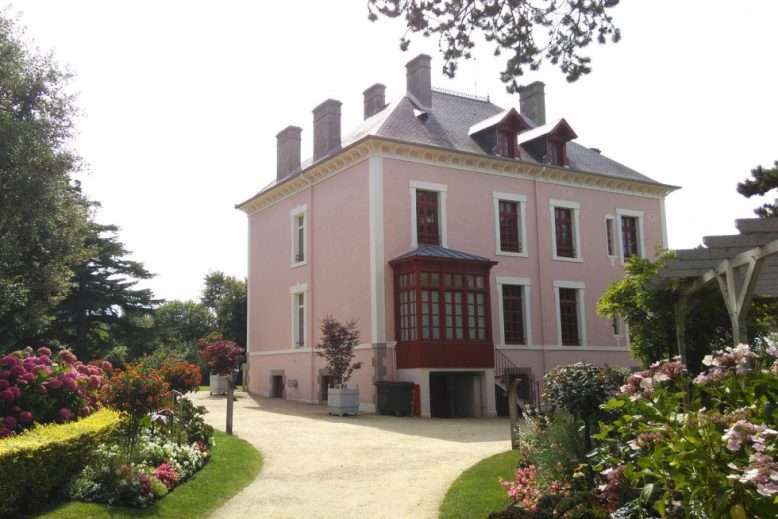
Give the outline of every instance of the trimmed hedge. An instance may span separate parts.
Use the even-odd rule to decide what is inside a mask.
[[[34,428],[16,436],[0,440],[0,501],[0,517],[11,516],[44,504],[49,496],[58,490],[75,474],[83,468],[89,456],[105,438],[115,430],[121,421],[119,414],[111,410],[103,409],[77,422],[58,424],[39,425]]]

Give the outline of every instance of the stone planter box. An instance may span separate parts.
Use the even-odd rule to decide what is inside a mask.
[[[210,374],[210,385],[209,390],[211,395],[224,395],[228,394],[228,377],[214,374]]]
[[[357,385],[357,388],[328,388],[328,414],[342,416],[348,414],[357,415],[359,411],[359,389]]]

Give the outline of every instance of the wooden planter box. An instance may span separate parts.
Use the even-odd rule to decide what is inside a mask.
[[[357,415],[359,411],[359,388],[328,388],[328,414],[342,416],[348,414]]]
[[[226,395],[228,392],[228,376],[223,376],[214,374],[210,374],[210,385],[209,390],[211,395]]]

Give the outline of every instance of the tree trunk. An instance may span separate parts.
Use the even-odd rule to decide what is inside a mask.
[[[227,381],[228,386],[227,405],[226,428],[226,433],[232,436],[233,415],[234,393],[234,386],[231,377],[228,376]]]

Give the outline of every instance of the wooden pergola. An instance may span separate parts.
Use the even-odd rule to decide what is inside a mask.
[[[693,249],[677,250],[677,259],[669,260],[666,266],[658,272],[657,285],[666,286],[674,279],[691,279],[691,284],[684,288],[675,306],[677,342],[682,361],[686,363],[685,332],[686,317],[696,304],[694,295],[710,284],[716,282],[719,287],[728,311],[732,327],[734,344],[748,343],[746,322],[749,305],[754,295],[777,298],[778,294],[778,218],[736,219],[737,235],[709,236],[703,238],[704,246]]]

